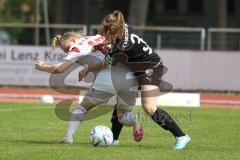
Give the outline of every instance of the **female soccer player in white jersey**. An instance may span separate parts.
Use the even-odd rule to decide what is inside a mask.
[[[183,149],[191,140],[189,136],[184,133],[167,112],[157,107],[156,101],[158,96],[155,93],[160,91],[161,78],[164,71],[164,67],[162,63],[161,59],[157,54],[153,52],[152,48],[148,46],[146,42],[141,38],[133,32],[132,28],[128,26],[125,22],[123,14],[119,11],[115,11],[107,16],[103,19],[101,26],[100,33],[105,36],[105,40],[104,44],[112,44],[111,51],[106,55],[105,59],[108,63],[112,64],[123,63],[124,56],[126,61],[125,64],[127,65],[134,71],[141,89],[141,96],[142,106],[146,113],[159,125],[164,129],[170,131],[176,139],[176,142],[174,148],[177,149]],[[146,72],[139,72],[139,63],[142,67]]]
[[[112,130],[114,135],[114,139],[117,140],[121,130],[122,126],[119,122],[125,125],[129,126],[133,126],[133,136],[136,141],[140,141],[143,136],[143,132],[142,127],[135,114],[130,112],[135,103],[136,93],[128,94],[128,99],[121,100],[122,94],[126,94],[124,90],[121,89],[117,90],[114,87],[112,83],[110,69],[107,67],[102,66],[97,70],[99,71],[92,87],[85,96],[79,107],[74,111],[69,124],[69,128],[65,138],[60,143],[73,143],[73,136],[82,121],[85,114],[87,112],[94,107],[101,104],[107,103],[112,96],[117,95],[117,112],[116,109],[113,113],[112,122]],[[98,46],[98,44],[105,41],[105,37],[99,34],[95,36],[82,37],[80,33],[74,32],[67,32],[62,35],[58,35],[53,38],[52,45],[53,49],[58,42],[62,50],[67,53],[66,57],[60,63],[53,65],[48,65],[41,61],[37,61],[35,64],[36,69],[47,72],[52,73],[61,73],[68,69],[73,63],[78,63],[82,64],[81,59],[83,62],[85,57],[94,50],[99,50],[105,53],[109,52],[107,46]],[[82,70],[83,78],[89,71],[95,71],[95,67],[91,68],[91,63],[87,69]],[[97,54],[97,57],[103,60],[105,56],[102,54]]]

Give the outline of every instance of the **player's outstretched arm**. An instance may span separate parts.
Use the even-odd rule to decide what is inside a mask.
[[[57,64],[51,65],[46,64],[44,61],[36,61],[35,66],[36,69],[42,71],[44,71],[50,73],[56,73],[56,74],[64,72],[65,70],[69,68],[72,64],[72,62],[67,60],[65,60]]]

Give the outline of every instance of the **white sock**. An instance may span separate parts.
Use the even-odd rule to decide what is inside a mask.
[[[79,127],[83,119],[84,115],[87,111],[83,107],[79,106],[72,114],[71,119],[69,122],[68,131],[66,137],[71,138],[69,137],[73,138],[72,137],[75,133],[76,131]]]

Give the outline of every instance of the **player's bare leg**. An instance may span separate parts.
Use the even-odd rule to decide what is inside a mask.
[[[183,149],[191,140],[189,136],[185,134],[171,117],[168,113],[161,109],[157,107],[157,97],[151,96],[149,96],[149,91],[157,90],[158,88],[157,86],[151,85],[142,85],[141,88],[142,92],[141,93],[142,106],[145,112],[160,126],[164,129],[170,131],[176,139],[176,143],[175,144],[174,149]]]
[[[82,122],[84,116],[87,111],[91,109],[94,106],[88,99],[86,95],[83,100],[79,106],[79,107],[74,110],[70,119],[67,133],[63,140],[59,141],[59,144],[72,144],[73,142],[73,137],[75,133],[79,127]]]

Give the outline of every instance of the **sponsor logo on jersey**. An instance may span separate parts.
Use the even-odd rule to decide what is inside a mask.
[[[125,34],[124,41],[122,47],[122,48],[124,51],[127,47],[129,39],[129,31],[128,26],[129,25],[125,24]]]

